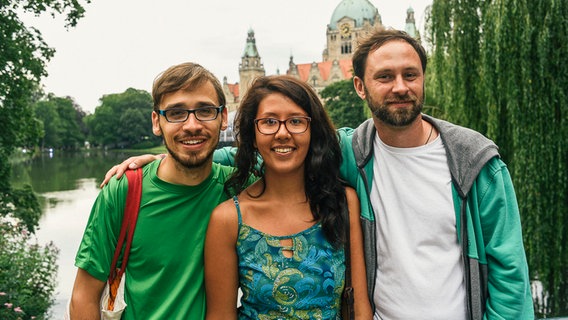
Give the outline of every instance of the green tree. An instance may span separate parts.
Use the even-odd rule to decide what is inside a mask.
[[[20,19],[18,14],[23,13],[39,15],[44,12],[53,15],[64,14],[67,27],[74,26],[79,18],[83,16],[84,10],[77,0],[5,0],[0,3],[0,227],[2,234],[0,238],[0,300],[10,299],[2,304],[0,319],[31,319],[32,315],[38,319],[46,319],[49,306],[51,305],[56,272],[52,249],[32,245],[25,239],[10,236],[10,221],[21,221],[24,225],[16,227],[17,232],[33,232],[37,226],[41,212],[35,195],[29,186],[19,189],[12,189],[10,182],[10,158],[17,147],[36,146],[42,131],[42,125],[35,119],[32,104],[37,94],[41,77],[46,75],[46,64],[54,53],[54,49],[48,47],[37,29],[27,27]],[[8,306],[4,303],[12,304],[10,309],[18,315],[4,313]]]
[[[60,135],[62,143],[60,148],[69,149],[78,149],[84,145],[85,137],[82,130],[84,113],[80,107],[69,97],[63,98],[50,96],[49,99],[54,102],[58,113],[61,125],[58,129],[58,134]]]
[[[50,148],[54,148],[60,145],[61,143],[59,135],[57,133],[57,129],[59,126],[59,118],[56,109],[52,106],[50,102],[46,101],[40,101],[35,104],[34,108],[34,112],[35,116],[41,124],[42,132],[39,145],[41,149]]]
[[[83,146],[85,138],[83,119],[86,113],[69,97],[64,98],[55,96],[51,94],[47,98],[34,104],[34,110],[36,118],[42,122],[44,134],[41,140],[41,147],[44,148],[48,147],[62,149],[76,149]]]
[[[127,145],[131,146],[141,142],[148,136],[152,135],[151,128],[151,120],[149,112],[138,109],[131,108],[124,111],[121,115],[119,121],[121,125],[116,130],[117,133]]]
[[[55,50],[47,46],[38,29],[28,27],[19,19],[18,12],[39,15],[44,12],[52,15],[61,14],[65,15],[66,27],[74,26],[83,15],[85,9],[75,0],[60,0],[30,1],[5,0],[0,6],[0,72],[0,216],[29,212],[25,208],[21,210],[14,206],[17,199],[12,198],[14,193],[10,185],[10,164],[8,160],[17,147],[37,145],[41,132],[41,126],[34,117],[31,99],[36,95],[41,77],[46,75],[46,64],[53,55]],[[32,208],[38,207],[31,203],[19,203],[20,206]],[[29,227],[32,231],[37,223],[37,219]],[[39,212],[33,212],[33,216],[39,216]],[[23,197],[30,200],[32,197]],[[86,4],[91,0],[85,0]]]
[[[86,117],[85,122],[90,132],[90,141],[96,144],[111,148],[122,147],[130,147],[147,139],[154,136],[152,134],[151,114],[152,110],[152,97],[147,91],[130,88],[122,93],[104,95],[101,99],[101,105],[96,108],[94,114]],[[156,138],[150,138],[155,144],[159,144],[160,140]]]
[[[427,37],[432,43],[433,49],[430,70],[433,74],[431,81],[433,85],[433,98],[438,104],[436,113],[457,124],[467,125],[472,128],[483,133],[487,132],[487,110],[481,103],[481,91],[479,70],[480,58],[479,50],[481,33],[481,18],[478,11],[485,1],[473,0],[463,1],[434,1],[432,5],[428,29],[430,33]]]
[[[543,284],[544,290],[536,299],[536,311],[541,316],[568,315],[568,244],[568,149],[565,145],[568,140],[568,107],[566,103],[568,83],[568,66],[564,63],[568,52],[568,8],[564,0],[506,0],[484,1],[477,0],[451,1],[434,0],[429,21],[429,37],[432,47],[433,76],[430,80],[434,83],[433,101],[441,105],[435,110],[442,110],[445,117],[478,130],[495,140],[500,147],[502,157],[508,164],[515,184],[523,226],[523,233],[531,277]]]
[[[321,93],[325,106],[325,108],[336,128],[347,127],[355,128],[369,117],[364,101],[361,100],[354,89],[352,79],[339,81],[326,87]]]

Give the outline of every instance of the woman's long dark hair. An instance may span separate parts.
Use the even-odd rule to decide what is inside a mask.
[[[346,216],[342,212],[347,209],[347,202],[345,196],[344,182],[339,178],[339,169],[342,159],[341,151],[336,131],[319,98],[313,89],[306,83],[293,77],[284,75],[258,77],[245,94],[235,118],[235,129],[238,148],[235,158],[236,170],[224,186],[229,194],[237,194],[246,188],[250,175],[258,164],[258,153],[254,146],[255,138],[255,120],[260,102],[270,94],[279,93],[289,98],[306,112],[311,119],[310,126],[311,134],[310,147],[305,160],[304,178],[306,195],[315,221],[320,221],[325,235],[328,241],[337,247],[347,241],[344,230]]]

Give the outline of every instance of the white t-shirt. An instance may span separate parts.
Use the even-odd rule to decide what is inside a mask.
[[[461,252],[457,239],[456,220],[451,191],[451,178],[442,141],[439,137],[427,145],[413,148],[396,148],[385,145],[377,135],[374,144],[374,175],[370,196],[377,223],[377,245],[378,263],[374,302],[376,306],[375,319],[466,319],[466,299]]]

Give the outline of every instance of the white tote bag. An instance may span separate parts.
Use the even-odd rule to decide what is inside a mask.
[[[108,306],[109,294],[110,287],[108,283],[106,284],[101,297],[101,320],[119,320],[121,317],[127,305],[125,302],[124,297],[125,274],[122,275],[117,291],[114,303],[114,307],[113,310],[108,310]]]
[[[101,320],[120,320],[123,313],[127,305],[124,299],[124,286],[126,274],[123,274],[120,281],[117,291],[113,310],[108,310],[109,291],[110,289],[108,282],[106,284],[104,288],[102,293],[100,302],[101,308]],[[69,299],[64,317],[64,320],[70,320],[70,299]]]

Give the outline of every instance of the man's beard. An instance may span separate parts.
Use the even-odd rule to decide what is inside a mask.
[[[164,139],[164,144],[169,153],[175,161],[175,162],[184,167],[188,169],[195,169],[203,167],[209,164],[212,160],[213,154],[216,148],[212,148],[206,152],[204,156],[200,157],[200,154],[190,154],[183,158],[177,153],[172,150],[168,145]],[[216,146],[218,142],[214,144]]]
[[[386,99],[384,103],[380,104],[373,100],[372,97],[366,89],[367,103],[371,111],[376,118],[388,125],[395,127],[403,127],[412,123],[421,113],[423,106],[422,100],[417,97],[412,95],[396,96],[392,98]],[[412,101],[412,108],[403,108],[389,109],[389,104],[404,101]]]

